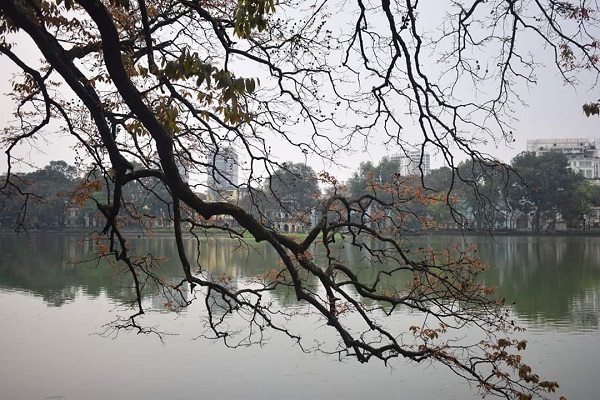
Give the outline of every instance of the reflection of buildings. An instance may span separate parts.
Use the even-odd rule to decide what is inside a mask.
[[[184,310],[188,303],[188,291],[189,293],[188,284],[184,285],[178,289],[173,289],[180,284],[181,280],[174,277],[169,280],[169,282],[159,287],[159,292],[152,297],[152,307],[157,310],[178,311]]]
[[[237,152],[230,148],[224,147],[215,150],[209,157],[207,161],[209,165],[207,173],[208,173],[207,185],[208,189],[208,198],[212,201],[216,200],[221,201],[238,202],[238,172],[239,164]]]
[[[566,155],[568,159],[569,166],[573,171],[581,173],[585,177],[589,179],[600,179],[600,154],[598,147],[600,140],[588,138],[566,138],[562,139],[542,139],[528,140],[526,151],[535,153],[538,156],[553,151],[557,151]]]
[[[418,150],[410,151],[411,152],[400,153],[394,156],[390,157],[390,161],[395,162],[399,164],[399,171],[402,176],[420,175],[422,170],[424,175],[429,174],[431,170],[430,159],[430,155],[427,153],[422,153]]]
[[[571,299],[569,306],[569,312],[570,322],[569,326],[582,327],[588,327],[597,328],[600,324],[600,285],[595,285],[597,286],[588,288]]]

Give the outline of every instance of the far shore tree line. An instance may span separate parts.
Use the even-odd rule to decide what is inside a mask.
[[[236,201],[273,228],[289,232],[306,231],[318,217],[321,199],[337,194],[352,198],[371,194],[379,199],[389,197],[389,202],[395,202],[403,218],[402,225],[406,231],[416,232],[433,229],[475,229],[482,230],[513,229],[539,231],[598,229],[598,211],[600,207],[600,187],[569,169],[567,156],[557,151],[537,156],[533,153],[524,152],[513,158],[509,172],[496,163],[485,164],[462,161],[454,171],[447,166],[435,169],[425,176],[401,176],[397,163],[385,157],[377,164],[363,161],[347,182],[341,183],[326,173],[317,173],[311,166],[301,163],[284,163],[282,168],[271,174],[262,187],[239,187]],[[101,226],[103,219],[97,207],[103,201],[103,181],[94,178],[93,170],[82,177],[77,168],[62,161],[51,161],[46,167],[32,172],[12,175],[21,182],[19,189],[4,190],[0,198],[0,230],[10,230],[20,226],[26,229],[55,230]],[[122,196],[128,218],[122,223],[127,227],[140,227],[145,229],[168,228],[172,210],[166,187],[156,179],[150,177],[127,187]],[[397,221],[389,221],[390,216],[378,211],[376,203],[365,203],[364,207],[370,217],[370,224],[376,224],[379,229],[398,226]],[[228,225],[228,220],[217,217],[205,222],[208,226]]]

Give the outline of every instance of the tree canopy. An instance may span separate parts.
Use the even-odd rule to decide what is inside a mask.
[[[483,266],[471,252],[457,249],[440,254],[428,249],[408,249],[401,237],[408,212],[402,185],[386,184],[350,196],[326,170],[320,177],[334,186],[331,197],[321,200],[319,220],[304,238],[292,238],[269,226],[254,211],[261,204],[206,199],[201,193],[206,184],[186,177],[217,169],[219,149],[232,149],[238,153],[241,179],[228,178],[240,192],[251,193],[278,170],[294,171],[278,159],[270,143],[285,143],[289,151],[335,164],[340,156],[369,145],[374,138],[406,151],[415,146],[437,153],[446,162],[453,180],[463,180],[476,190],[480,187],[458,170],[458,160],[465,155],[475,165],[499,164],[476,147],[483,140],[512,141],[511,116],[525,86],[536,84],[537,56],[550,55],[561,78],[571,83],[581,70],[598,73],[597,6],[587,2],[479,0],[438,2],[433,9],[424,2],[352,1],[341,4],[327,1],[265,0],[214,1],[172,0],[18,0],[0,2],[0,54],[23,72],[12,80],[15,122],[3,130],[1,143],[9,159],[1,190],[34,195],[12,171],[15,146],[39,139],[55,140],[55,130],[77,139],[78,169],[87,177],[74,195],[92,198],[105,222],[97,233],[98,251],[131,274],[137,299],[130,315],[115,321],[114,328],[151,332],[143,323],[142,287],[153,284],[173,293],[190,289],[198,299],[219,297],[226,313],[243,315],[249,329],[230,332],[224,318],[206,311],[212,335],[231,345],[261,342],[263,330],[270,328],[303,342],[285,323],[292,316],[274,307],[265,296],[279,286],[288,286],[338,333],[339,343],[331,352],[365,361],[401,357],[419,362],[433,360],[446,366],[487,394],[526,399],[556,390],[557,383],[540,379],[517,353],[526,345],[512,336],[515,331],[509,308],[476,278]],[[160,259],[134,254],[121,223],[132,215],[125,195],[126,188],[149,178],[160,181],[165,190],[151,192],[168,208],[182,268],[180,285],[165,285],[156,274]],[[272,275],[239,289],[206,273],[186,252],[182,237],[185,228],[198,240],[218,230],[248,246],[247,237],[268,242],[281,258]],[[371,254],[373,272],[370,279],[359,278],[336,250],[341,241]],[[406,332],[392,332],[385,320],[399,308],[419,312],[423,321]],[[382,289],[379,277],[391,274],[410,274],[406,287],[393,291]],[[458,329],[480,329],[486,339],[468,343],[453,340]],[[325,248],[325,259],[314,258],[311,251],[317,245]],[[42,64],[29,61],[33,42]],[[229,218],[235,225],[213,224],[215,218]]]
[[[558,212],[565,216],[580,215],[586,211],[582,208],[582,193],[579,192],[586,183],[586,179],[580,174],[574,172],[568,168],[568,157],[560,152],[551,151],[538,156],[532,152],[525,152],[520,154],[512,160],[512,165],[518,175],[510,188],[512,201],[523,210],[533,213],[533,226],[536,231],[540,231],[542,227],[540,222],[542,217],[555,223]]]
[[[18,187],[10,187],[0,192],[0,226],[9,227],[49,228],[62,229],[65,225],[66,219],[67,205],[70,201],[70,194],[74,192],[78,183],[77,169],[63,161],[52,161],[43,168],[33,172],[14,177],[14,182],[18,183]]]
[[[303,212],[309,211],[317,207],[321,192],[318,182],[318,178],[312,167],[302,163],[284,163],[281,168],[275,171],[269,176],[267,186],[264,191],[271,194],[275,203],[290,211]]]

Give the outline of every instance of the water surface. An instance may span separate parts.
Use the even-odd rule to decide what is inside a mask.
[[[477,397],[464,382],[441,367],[418,365],[397,360],[387,367],[376,362],[362,365],[352,361],[341,362],[321,354],[305,354],[289,340],[274,334],[264,347],[229,349],[218,343],[198,338],[204,329],[200,317],[204,307],[200,301],[180,315],[162,312],[147,316],[143,322],[157,325],[176,335],[165,337],[164,343],[152,336],[125,334],[107,339],[96,334],[122,310],[121,305],[133,297],[129,278],[113,268],[79,263],[94,253],[94,245],[66,235],[19,237],[1,234],[0,275],[0,387],[2,399],[161,399],[165,398],[266,399],[362,399],[366,398],[465,399]],[[515,316],[529,329],[524,335],[529,341],[526,359],[544,376],[561,382],[561,394],[573,399],[592,399],[597,397],[600,365],[600,238],[576,237],[501,237],[491,242],[481,238],[467,239],[477,243],[480,255],[491,265],[483,278],[491,285],[498,285],[498,295],[515,302]],[[224,239],[210,242],[198,252],[190,239],[188,250],[211,273],[233,275],[238,284],[273,267],[275,253],[260,245],[252,252],[240,251],[236,242]],[[151,252],[164,258],[163,273],[174,282],[180,278],[173,239],[159,238],[134,240],[133,246],[142,254]],[[326,327],[311,319],[297,319],[292,324],[320,337],[330,335]],[[302,307],[287,290],[279,290],[272,297],[280,307]],[[446,246],[463,238],[437,237],[415,239],[419,246]],[[147,292],[146,302],[156,309],[161,310],[162,298]],[[365,257],[346,248],[346,256],[357,261]],[[410,325],[399,315],[399,327]],[[394,287],[402,282],[385,282]]]

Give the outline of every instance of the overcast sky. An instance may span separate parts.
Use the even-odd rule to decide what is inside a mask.
[[[600,88],[592,88],[593,76],[580,75],[581,84],[575,87],[565,85],[554,69],[545,68],[537,72],[538,84],[530,89],[521,88],[522,98],[529,106],[516,109],[514,128],[514,142],[508,145],[502,144],[498,146],[491,143],[480,149],[507,163],[520,152],[525,150],[527,139],[546,138],[600,138],[600,121],[598,117],[586,118],[582,111],[582,105],[586,102],[600,99]],[[34,142],[35,147],[23,146],[14,151],[14,155],[24,158],[37,167],[42,167],[52,160],[62,159],[73,164],[75,154],[71,147],[74,142],[68,137],[51,136],[48,142]],[[362,160],[377,162],[380,158],[394,152],[385,149],[383,145],[384,137],[380,138],[374,136],[368,149],[357,144],[357,153],[340,161],[349,168],[342,169],[323,164],[316,156],[308,156],[305,160],[302,154],[292,161],[310,163],[317,172],[325,169],[333,173],[340,179],[348,178]],[[0,70],[2,74],[0,81],[0,123],[4,126],[13,118],[11,113],[15,106],[6,95],[11,89],[7,76],[16,69],[6,57],[0,57]],[[29,60],[35,60],[37,49],[27,42],[23,42]],[[6,172],[6,157],[4,153],[6,147],[4,143],[0,157],[0,173]],[[433,157],[432,168],[441,167],[441,162]],[[25,165],[17,166],[16,170],[31,170]],[[406,128],[405,133],[410,135],[410,128]],[[273,142],[273,147],[277,148],[278,144]],[[283,156],[281,161],[286,161]]]

